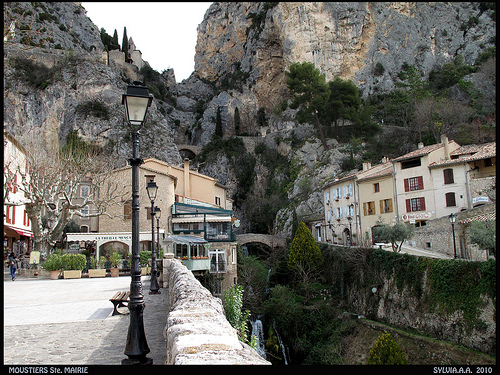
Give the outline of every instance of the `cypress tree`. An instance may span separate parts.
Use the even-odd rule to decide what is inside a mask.
[[[122,49],[121,51],[125,53],[125,62],[127,62],[129,61],[128,54],[128,40],[126,28],[125,26],[124,29],[122,44]]]
[[[240,134],[241,124],[241,120],[238,107],[236,107],[235,110],[234,114],[234,118],[235,134],[238,135]]]
[[[222,123],[220,107],[218,107],[216,117],[215,136],[217,136],[221,138],[223,137]]]
[[[118,50],[120,49],[120,45],[119,44],[117,31],[115,28],[112,40],[111,47],[110,49],[116,50],[117,48]]]

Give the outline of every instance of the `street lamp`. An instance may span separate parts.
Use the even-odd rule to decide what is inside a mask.
[[[123,365],[140,364],[152,364],[153,360],[145,356],[150,352],[144,331],[143,312],[145,306],[142,291],[139,245],[139,166],[144,162],[139,156],[139,131],[143,126],[148,109],[151,104],[153,97],[149,94],[149,90],[139,82],[136,81],[127,87],[127,92],[122,97],[122,102],[125,106],[127,119],[132,131],[132,158],[128,160],[132,168],[132,257],[131,270],[130,301],[128,305],[130,313],[129,327],[126,345],[124,353],[129,357],[121,361]]]
[[[349,223],[350,235],[350,245],[348,245],[352,247],[352,218],[350,215],[348,218]]]
[[[455,231],[454,227],[456,220],[456,215],[452,213],[449,216],[449,220],[452,226],[453,239],[454,253],[454,259],[457,259],[456,246]]]
[[[156,212],[154,206],[154,202],[156,198],[158,187],[154,181],[150,181],[147,185],[147,190],[148,196],[151,202],[151,212],[152,244],[151,248],[152,252],[152,268],[151,272],[150,293],[148,294],[160,294],[159,287],[157,280],[156,269],[156,250],[154,234],[154,220]]]
[[[157,221],[157,244],[156,251],[153,256],[155,256],[153,264],[152,272],[155,272],[157,278],[159,275],[159,271],[158,273],[156,266],[157,268],[156,260],[159,256],[160,244],[159,220],[161,216],[161,210],[159,207],[155,207],[155,214]],[[158,293],[162,293],[159,290]]]

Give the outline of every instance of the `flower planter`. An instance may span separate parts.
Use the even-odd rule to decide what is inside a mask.
[[[64,279],[72,279],[81,278],[81,270],[65,270],[64,272],[63,270],[63,275]]]
[[[110,271],[111,277],[118,277],[119,275],[119,268],[110,268]]]
[[[105,277],[106,275],[106,270],[104,269],[90,269],[88,270],[89,278],[94,278]]]
[[[55,271],[50,271],[50,279],[52,280],[54,280],[58,279],[61,274],[62,270],[53,270]]]

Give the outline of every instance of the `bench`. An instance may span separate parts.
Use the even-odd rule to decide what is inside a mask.
[[[128,307],[128,306],[130,291],[119,291],[109,300],[114,304],[114,309],[112,315],[112,316],[119,315],[126,315],[130,312],[123,313],[119,311],[118,310],[119,307]]]

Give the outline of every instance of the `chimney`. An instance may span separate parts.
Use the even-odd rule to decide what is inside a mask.
[[[186,158],[184,160],[184,196],[189,197],[191,197],[190,192],[190,177],[189,160],[190,159]]]
[[[419,142],[418,145],[418,149],[422,149],[424,146],[423,142]]]
[[[362,170],[365,171],[371,168],[371,163],[369,162],[363,162],[362,165]]]
[[[445,160],[450,160],[449,145],[447,136],[443,134],[442,136],[441,134],[441,144],[442,142],[444,146]]]

